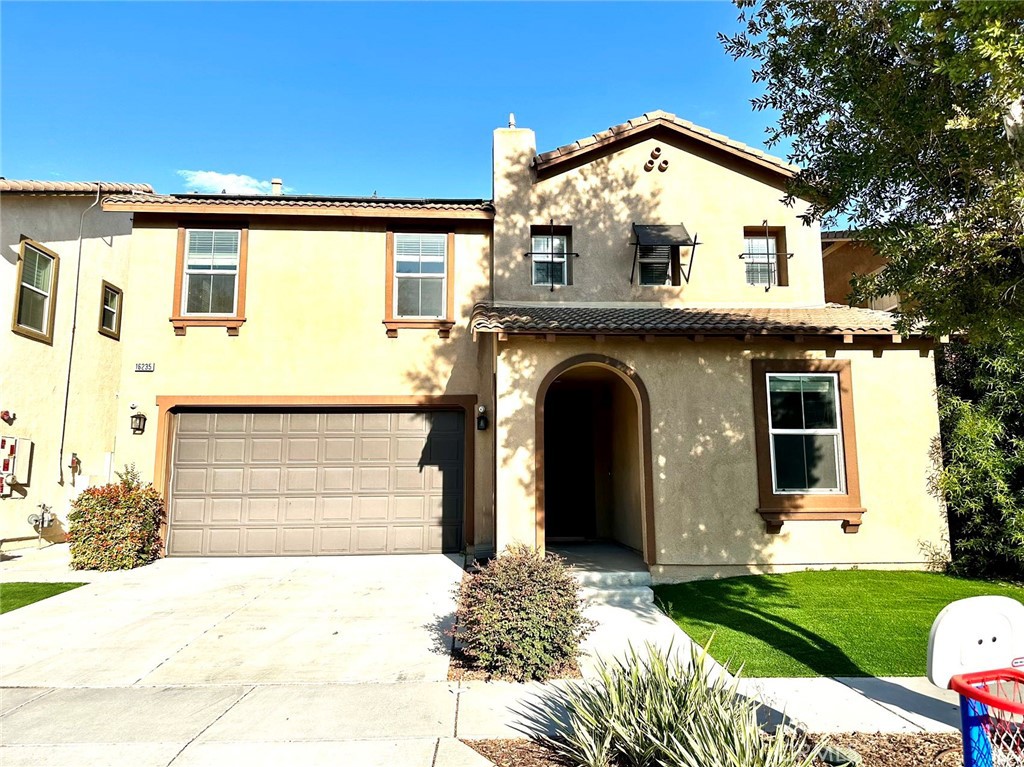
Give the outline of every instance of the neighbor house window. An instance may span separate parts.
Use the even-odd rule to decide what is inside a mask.
[[[535,234],[531,238],[532,278],[532,284],[542,286],[558,285],[563,286],[568,284],[567,273],[567,254],[569,250],[569,238],[567,234]]]
[[[743,256],[745,267],[745,276],[747,284],[769,288],[773,286],[788,286],[788,255],[786,249],[785,231],[783,227],[761,227],[745,227],[744,232],[744,247]]]
[[[455,235],[451,232],[398,232],[388,231],[386,236],[387,248],[387,264],[384,323],[389,337],[395,337],[400,328],[436,329],[440,337],[447,337],[454,324],[454,263]]]
[[[122,290],[104,280],[101,287],[101,299],[99,323],[99,332],[116,340],[119,339],[121,323],[122,303]]]
[[[57,254],[32,241],[23,240],[21,246],[12,330],[21,335],[47,343],[52,343],[59,258]]]
[[[178,226],[176,274],[171,322],[176,335],[185,335],[188,326],[224,327],[229,335],[238,335],[240,326],[245,322],[246,279],[249,229],[247,223],[234,221],[230,223],[218,221],[215,225]]]
[[[833,374],[798,374],[768,373],[767,378],[769,426],[774,493],[827,493],[842,492],[843,482],[842,440],[837,391],[837,376]]]
[[[779,533],[783,523],[793,520],[840,520],[846,533],[857,532],[864,510],[860,504],[851,367],[849,360],[829,359],[795,359],[791,360],[752,360],[752,379],[759,504],[758,509],[770,533]]]
[[[238,290],[241,230],[188,229],[186,238],[185,269],[182,311],[183,315],[235,315]]]

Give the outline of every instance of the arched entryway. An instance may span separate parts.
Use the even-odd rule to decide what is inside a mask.
[[[548,372],[537,394],[537,546],[572,542],[613,541],[641,553],[649,566],[655,562],[654,532],[651,483],[649,410],[646,389],[633,370],[617,360],[598,355],[586,355],[567,360]]]

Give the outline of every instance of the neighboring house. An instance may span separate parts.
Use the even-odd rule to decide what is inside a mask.
[[[0,374],[0,429],[0,543],[5,549],[36,538],[39,531],[27,518],[48,509],[56,518],[42,533],[49,540],[63,539],[69,502],[87,486],[108,481],[112,476],[121,352],[119,337],[131,226],[131,214],[103,212],[100,198],[111,193],[153,192],[144,184],[19,181],[0,178],[0,314],[12,319],[2,346],[4,361]]]
[[[483,556],[518,540],[538,547],[569,540],[612,540],[640,552],[658,581],[813,567],[921,567],[921,544],[940,541],[945,521],[926,487],[931,443],[938,433],[931,338],[897,336],[889,314],[825,304],[819,229],[800,225],[799,209],[780,202],[793,166],[664,113],[654,112],[550,152],[537,154],[534,132],[513,127],[494,131],[493,200],[424,200],[271,195],[109,195],[103,210],[134,215],[116,414],[116,464],[134,463],[167,496],[167,555],[297,555],[459,551]],[[142,433],[132,433],[132,412],[149,418]]]
[[[825,285],[825,301],[834,303],[850,304],[851,278],[855,276],[872,276],[882,271],[885,267],[885,261],[872,246],[858,239],[855,232],[847,231],[822,231],[821,236],[821,247]],[[884,311],[892,311],[899,307],[899,296],[895,294],[886,294],[856,306]]]

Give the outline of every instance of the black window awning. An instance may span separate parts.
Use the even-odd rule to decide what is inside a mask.
[[[637,239],[637,243],[640,247],[659,246],[684,246],[688,247],[694,245],[694,240],[683,225],[642,225],[633,223],[633,228]]]

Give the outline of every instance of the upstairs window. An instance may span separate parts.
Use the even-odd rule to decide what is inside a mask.
[[[673,280],[673,275],[678,272],[678,247],[670,245],[640,246],[638,262],[639,270],[639,284],[643,286],[653,286],[678,284],[678,279]]]
[[[547,286],[554,285],[563,286],[568,284],[567,271],[567,254],[569,250],[569,238],[567,234],[533,234],[531,240],[532,272],[532,284],[538,286]]]
[[[13,331],[21,335],[46,343],[52,343],[54,316],[54,305],[56,294],[59,259],[57,254],[32,241],[24,240],[21,244],[18,277],[18,288],[15,300]]]
[[[792,254],[786,252],[785,228],[769,226],[766,221],[762,226],[744,227],[744,249],[741,255],[745,265],[745,278],[748,285],[761,286],[767,290],[775,286],[788,286],[788,259]]]
[[[184,280],[182,295],[182,314],[187,315],[235,315],[237,307],[241,230],[188,229],[186,233]]]
[[[101,290],[101,298],[99,324],[98,332],[119,341],[121,322],[122,290],[103,280]]]
[[[395,281],[394,302],[394,316],[402,318],[422,318],[437,319],[446,317],[447,263],[448,234],[426,234],[394,233],[394,277]]]

